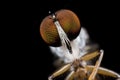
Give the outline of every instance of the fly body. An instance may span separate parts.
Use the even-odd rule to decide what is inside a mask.
[[[120,75],[117,73],[113,71],[106,68],[100,67],[101,62],[104,54],[104,50],[100,49],[98,49],[98,45],[96,44],[91,44],[91,42],[89,38],[89,36],[85,28],[80,26],[80,21],[76,14],[70,10],[63,9],[56,12],[57,13],[48,16],[44,19],[43,20],[40,26],[40,33],[43,39],[49,46],[53,54],[54,53],[60,59],[64,62],[64,64],[62,68],[61,68],[57,71],[52,74],[48,79],[51,80],[63,74],[68,71],[69,71],[69,73],[65,80],[98,80],[100,79],[96,76],[99,74],[108,76],[113,77],[119,80],[120,79]],[[96,57],[98,56],[98,58],[96,61],[94,65],[88,62],[90,61]]]

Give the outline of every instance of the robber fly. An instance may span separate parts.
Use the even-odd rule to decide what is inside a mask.
[[[120,80],[120,75],[117,73],[111,70],[101,67],[100,66],[104,53],[104,50],[100,49],[102,50],[97,49],[96,51],[96,47],[98,47],[98,45],[91,45],[87,43],[91,42],[89,40],[89,36],[85,28],[83,27],[82,26],[79,34],[75,39],[71,41],[68,37],[68,36],[64,30],[63,29],[60,22],[59,23],[59,19],[57,19],[56,14],[52,14],[51,17],[56,28],[61,42],[61,46],[59,47],[54,47],[50,46],[51,51],[61,59],[64,63],[64,64],[60,69],[55,72],[50,76],[49,75],[48,80],[52,80],[57,77],[63,74],[68,71],[69,71],[69,73],[67,77],[66,76],[65,80],[98,80],[96,76],[97,76],[97,74],[105,75],[108,76],[113,77],[119,80]],[[94,65],[89,64],[88,62],[98,56],[99,56],[99,57],[96,61]]]

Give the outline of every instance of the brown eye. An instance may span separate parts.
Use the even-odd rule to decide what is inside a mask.
[[[80,22],[77,16],[76,15],[76,14],[69,10],[61,9],[63,10],[60,10],[55,13],[56,15],[56,20],[58,20],[62,28],[67,35],[70,40],[71,40],[75,39],[78,35],[80,31]],[[45,17],[41,23],[40,28],[40,33],[43,39],[48,45],[53,46],[59,46],[61,45],[60,40],[60,38],[56,27],[54,23],[54,20],[50,14],[49,16]]]

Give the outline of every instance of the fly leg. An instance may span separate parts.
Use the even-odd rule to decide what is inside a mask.
[[[91,74],[92,75],[90,75],[88,80],[94,80],[98,70],[103,57],[103,50],[100,50],[100,56],[98,60],[97,60],[93,70]]]
[[[62,74],[68,70],[70,68],[71,64],[68,64],[64,66],[57,71],[52,74],[48,79],[49,80],[51,80],[56,77]]]
[[[97,73],[97,71],[99,67],[103,57],[103,50],[100,50],[100,52],[98,51],[96,51],[92,53],[84,55],[81,59],[85,61],[87,61],[94,58],[99,55],[100,55],[99,59],[97,60],[93,70],[91,74],[92,75],[90,75],[88,80],[94,80]]]
[[[72,70],[68,76],[67,76],[65,80],[73,80],[75,72],[73,71]]]
[[[120,74],[117,73],[111,70],[101,67],[99,67],[97,73],[103,75],[113,77],[117,79],[118,80],[120,80]],[[95,66],[89,65],[87,65],[86,68],[88,71],[92,71],[93,70]]]

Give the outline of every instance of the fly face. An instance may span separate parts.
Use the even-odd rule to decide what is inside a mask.
[[[61,10],[60,10],[51,15],[48,16],[44,18],[40,25],[40,33],[42,37],[45,42],[46,43],[50,46],[52,46],[57,47],[62,45],[61,41],[60,36],[66,37],[65,35],[68,35],[66,36],[70,39],[69,40],[73,40],[79,35],[80,29],[81,28],[79,19],[76,14],[69,10],[63,9]],[[67,44],[68,40],[65,40]],[[60,35],[60,34],[64,34],[64,35]],[[59,32],[57,31],[60,30]],[[63,29],[60,29],[61,28]],[[65,34],[64,33],[65,31]],[[69,46],[69,43],[68,44]]]

